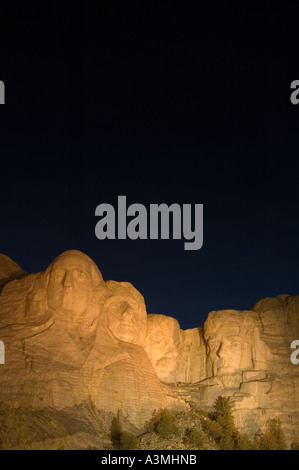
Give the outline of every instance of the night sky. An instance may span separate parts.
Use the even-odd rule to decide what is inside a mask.
[[[221,7],[212,1],[209,7],[199,2],[81,2],[80,8],[63,1],[14,4],[10,11],[3,9],[0,19],[0,78],[6,85],[6,104],[0,107],[0,252],[9,256],[29,273],[43,271],[59,253],[69,249],[78,249],[88,254],[98,266],[106,280],[130,281],[144,295],[148,312],[166,314],[177,318],[183,329],[202,325],[209,311],[224,308],[247,309],[261,298],[285,293],[299,295],[298,257],[299,223],[299,107],[290,103],[290,83],[299,78],[298,13],[282,5],[276,10],[272,2],[260,2],[258,8],[224,2]],[[152,203],[204,204],[204,240],[202,250],[184,251],[184,240],[98,240],[95,235],[95,208],[102,203],[111,203],[116,209],[118,195],[126,195],[128,204],[138,202],[148,207]]]

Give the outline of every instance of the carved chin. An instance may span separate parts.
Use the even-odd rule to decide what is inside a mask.
[[[136,333],[129,331],[121,334],[120,335],[121,337],[119,338],[123,341],[132,343],[136,341],[138,337],[138,335],[136,335]]]
[[[169,369],[175,368],[176,366],[176,362],[177,362],[175,357],[163,357],[157,361],[156,364],[157,368],[162,371],[167,371],[169,374]]]
[[[49,305],[49,307],[56,311],[58,313],[65,313],[72,316],[77,315],[81,315],[86,312],[86,308],[82,306],[81,308],[78,308],[78,304],[75,304],[77,303],[73,301],[69,302],[65,301],[58,305]]]
[[[67,295],[59,299],[56,299],[48,300],[48,305],[49,307],[57,312],[70,312],[75,314],[78,313],[83,313],[87,310],[87,306],[88,302],[82,302],[82,298],[79,299],[73,296],[69,296]]]
[[[135,332],[137,331],[130,328],[126,329],[123,328],[123,332],[118,329],[109,329],[110,333],[116,338],[122,341],[130,343],[135,343],[136,340],[137,342],[138,337],[138,333]]]

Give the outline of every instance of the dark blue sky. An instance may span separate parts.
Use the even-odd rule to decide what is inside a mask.
[[[29,272],[42,271],[61,251],[76,248],[87,253],[98,265],[105,279],[130,281],[144,294],[149,313],[160,313],[175,316],[184,329],[201,325],[210,310],[226,308],[247,309],[260,298],[284,293],[299,294],[298,257],[299,219],[298,215],[299,193],[298,133],[299,108],[290,103],[290,83],[299,78],[297,26],[298,15],[282,5],[278,11],[270,2],[261,2],[257,10],[237,6],[195,8],[180,2],[119,4],[83,5],[79,9],[52,2],[34,8],[25,4],[4,13],[0,19],[1,49],[0,79],[6,84],[6,105],[0,107],[0,222],[0,251],[13,259]],[[123,240],[99,241],[94,234],[96,205],[105,202],[116,205],[118,195],[127,195],[128,204],[138,202],[148,207],[152,203],[204,203],[204,244],[200,251],[183,251],[183,241]]]

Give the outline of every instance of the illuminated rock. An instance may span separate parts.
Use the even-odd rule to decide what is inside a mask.
[[[207,378],[198,383],[198,388],[194,393],[195,400],[199,406],[211,410],[215,399],[219,395],[229,397],[233,405],[235,421],[238,427],[252,435],[270,419],[277,418],[281,420],[289,442],[299,437],[299,375],[296,368],[290,361],[290,345],[293,339],[298,336],[299,318],[299,297],[283,296],[272,299],[263,299],[253,306],[251,311],[241,311],[227,310],[210,312],[204,326],[204,336],[207,347]]]
[[[164,382],[176,382],[176,372],[178,363],[179,347],[181,341],[180,334],[181,332],[179,324],[174,318],[163,315],[149,314],[148,317],[148,336],[145,348],[156,372],[160,380]]]
[[[197,328],[185,330],[181,330],[179,324],[176,319],[168,316],[155,314],[148,314],[148,336],[145,344],[145,348],[156,372],[161,381],[167,383],[173,383],[177,382],[192,383],[197,382],[206,377],[206,351],[201,328]]]
[[[0,255],[0,327],[0,340],[5,344],[5,364],[0,365],[0,400],[15,407],[24,406],[30,409],[49,408],[60,411],[90,402],[96,409],[115,414],[119,409],[132,425],[142,428],[155,409],[167,407],[177,409],[187,408],[186,401],[193,401],[200,409],[212,410],[215,399],[220,395],[230,397],[237,426],[252,435],[271,418],[280,418],[289,441],[299,439],[299,368],[290,361],[292,341],[299,339],[299,298],[286,295],[263,299],[247,311],[225,310],[210,312],[204,326],[183,331],[175,318],[163,315],[147,314],[143,296],[128,282],[104,281],[95,263],[86,255],[73,249],[58,256],[45,271],[37,274],[26,274],[7,257]]]
[[[10,258],[3,254],[0,254],[0,292],[4,285],[8,282],[12,280],[22,276],[25,274],[23,270],[13,261]]]
[[[270,298],[262,299],[248,311],[226,310],[210,312],[202,328],[196,328],[189,330],[181,330],[175,319],[161,315],[148,315],[148,342],[146,349],[159,378],[164,382],[171,384],[174,391],[189,401],[195,402],[200,409],[212,411],[215,400],[220,395],[229,398],[233,406],[233,412],[238,428],[252,436],[272,418],[280,419],[289,442],[299,438],[299,381],[298,366],[291,363],[290,356],[292,351],[289,347],[295,338],[299,338],[299,296],[294,297],[281,295],[274,299]]]
[[[0,338],[4,341],[6,349],[6,364],[0,368],[0,400],[9,401],[18,406],[66,408],[90,400],[100,409],[115,413],[120,409],[134,425],[141,426],[152,417],[153,410],[165,406],[182,406],[182,400],[175,397],[159,380],[142,345],[147,333],[147,315],[143,297],[131,284],[112,281],[105,282],[97,267],[89,257],[79,251],[71,250],[59,255],[44,272],[14,280],[6,284],[0,297]]]
[[[273,359],[269,349],[266,344],[261,338],[262,324],[258,314],[259,313],[248,311],[223,310],[210,312],[204,326],[204,335],[207,346],[207,377],[220,376],[246,370],[263,370],[267,368],[267,364]]]

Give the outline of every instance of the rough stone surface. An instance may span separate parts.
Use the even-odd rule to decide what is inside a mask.
[[[142,295],[129,283],[105,282],[95,264],[83,252],[69,251],[57,257],[45,272],[14,280],[6,284],[0,297],[0,338],[5,343],[6,363],[0,368],[0,400],[28,407],[51,407],[62,409],[79,404],[86,400],[91,400],[97,408],[116,413],[119,409],[136,425],[142,426],[152,415],[153,410],[165,406],[180,405],[180,402],[158,378],[142,345],[147,332],[147,315]]]
[[[0,254],[0,339],[5,343],[5,364],[0,366],[0,401],[15,409],[20,407],[33,410],[51,409],[61,413],[88,402],[97,409],[113,414],[120,410],[131,425],[141,429],[152,416],[153,410],[165,407],[181,410],[189,409],[187,404],[190,400],[203,410],[211,410],[218,395],[229,397],[234,407],[235,420],[238,427],[252,435],[272,417],[281,419],[289,441],[299,437],[299,368],[290,361],[292,340],[299,339],[299,296],[280,295],[275,298],[262,299],[248,311],[223,310],[210,312],[204,326],[182,331],[176,319],[165,315],[147,314],[143,296],[128,282],[104,281],[98,268],[88,256],[73,249],[58,256],[44,272],[28,275],[6,256]],[[40,448],[51,448],[60,442],[62,446],[72,446],[82,430],[75,430],[73,437],[52,435],[31,445]]]
[[[148,314],[148,334],[144,346],[155,370],[159,378],[162,382],[169,383],[179,382],[192,383],[197,382],[206,377],[206,350],[203,337],[202,328],[196,328],[185,330],[181,330],[177,320],[169,316],[154,314]]]
[[[4,254],[0,254],[0,293],[6,283],[10,281],[19,277],[23,276],[25,273],[17,264]]]
[[[281,295],[274,299],[263,299],[253,306],[251,311],[222,310],[210,312],[203,328],[203,332],[206,348],[206,363],[205,378],[194,384],[178,384],[174,386],[174,390],[187,400],[192,400],[203,410],[212,410],[214,401],[219,395],[228,397],[233,405],[235,421],[238,428],[252,436],[266,424],[267,420],[274,418],[280,419],[289,442],[296,440],[299,436],[299,375],[298,366],[291,363],[290,356],[292,351],[290,347],[292,340],[299,338],[299,296],[291,296]]]

